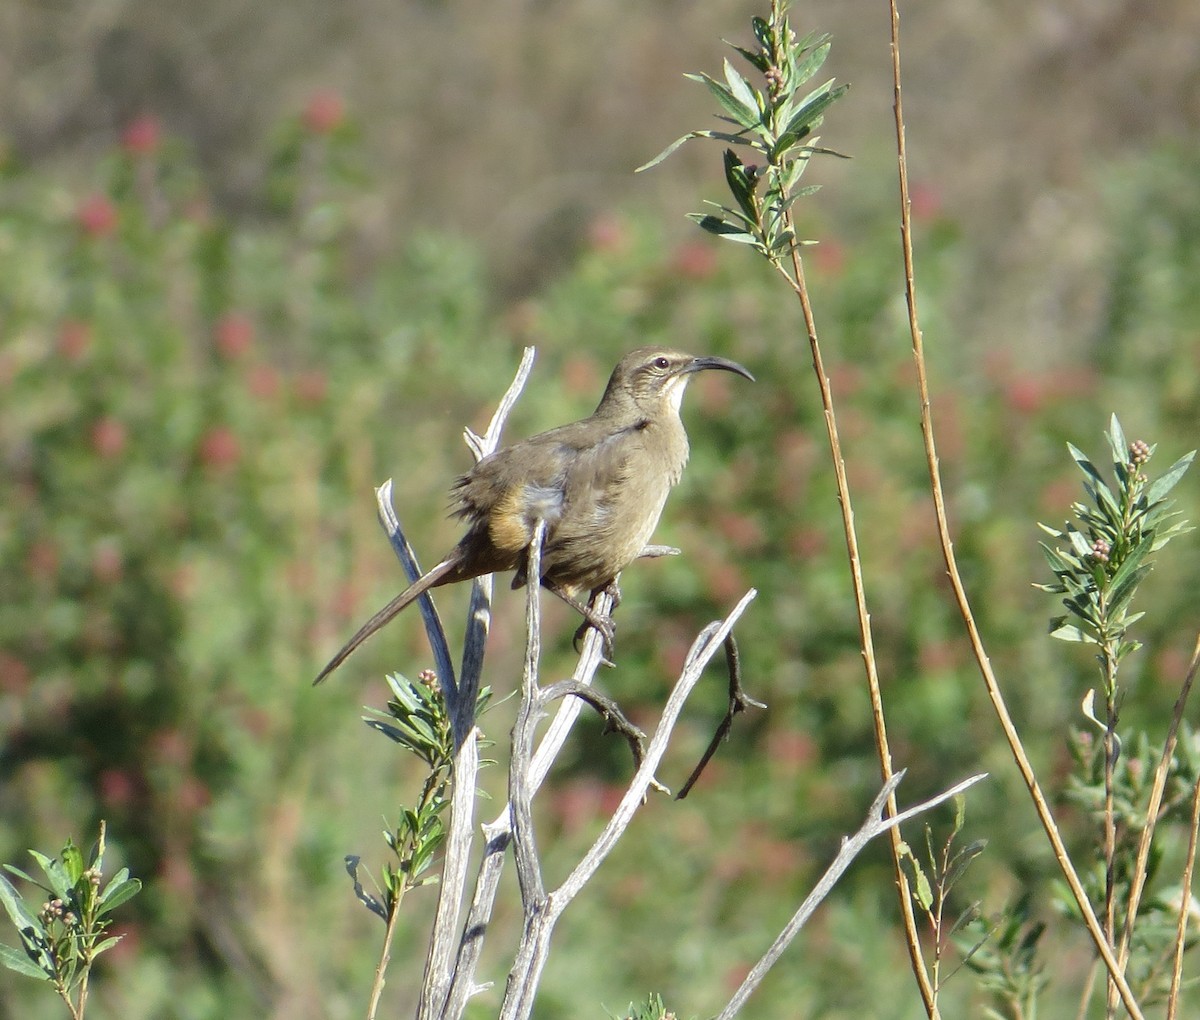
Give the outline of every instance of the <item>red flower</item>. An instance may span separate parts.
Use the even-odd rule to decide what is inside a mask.
[[[687,280],[702,281],[709,279],[716,273],[719,265],[715,244],[710,241],[687,241],[677,247],[672,258],[672,268],[677,275]]]
[[[240,443],[235,433],[226,426],[214,426],[202,437],[199,452],[200,459],[205,466],[217,471],[224,471],[236,465],[241,455]]]
[[[227,313],[218,320],[214,329],[214,340],[217,351],[225,358],[231,360],[239,358],[249,350],[255,339],[255,325],[248,315],[237,311]]]
[[[118,456],[124,451],[128,440],[128,432],[123,422],[111,416],[103,416],[94,422],[91,431],[91,443],[94,451],[103,458],[110,459]]]
[[[59,355],[69,362],[79,362],[84,357],[91,345],[93,337],[90,324],[82,320],[68,319],[61,323],[56,343],[56,349]]]
[[[121,147],[131,156],[143,156],[153,154],[160,146],[162,133],[160,121],[154,115],[144,114],[137,117],[126,126],[120,136]]]
[[[331,91],[320,91],[311,96],[303,112],[302,119],[305,128],[313,134],[326,135],[337,129],[345,120],[345,105],[341,96]]]
[[[326,374],[319,370],[310,370],[299,373],[294,381],[294,391],[297,398],[304,404],[317,404],[324,400],[328,389],[328,380]]]
[[[116,206],[108,196],[97,193],[85,198],[76,209],[75,217],[78,225],[84,234],[90,237],[100,237],[109,235],[116,231],[118,223],[118,212]]]

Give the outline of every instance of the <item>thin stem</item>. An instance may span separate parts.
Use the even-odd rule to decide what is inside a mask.
[[[885,831],[894,831],[901,823],[929,810],[960,793],[986,777],[986,773],[977,774],[936,796],[901,813],[888,809],[887,816],[883,815],[885,803],[890,805],[895,799],[895,789],[905,774],[901,771],[893,774],[884,784],[871,807],[861,828],[852,837],[844,837],[838,853],[817,884],[764,955],[749,972],[717,1020],[732,1020],[769,971],[855,858],[870,841]]]
[[[1179,993],[1182,979],[1183,955],[1186,947],[1188,923],[1191,919],[1192,907],[1191,883],[1200,831],[1200,779],[1193,789],[1189,845],[1181,884],[1178,922],[1174,950],[1172,975],[1165,1020],[1174,1020],[1177,1014]],[[1193,668],[1190,672],[1195,672],[1195,659],[1193,659]]]
[[[1174,706],[1168,732],[1154,777],[1145,822],[1142,828],[1118,954],[1118,961],[1123,972],[1128,962],[1132,933],[1147,875],[1150,849],[1162,802],[1178,735],[1178,731],[1200,664],[1200,635],[1198,635],[1184,680]],[[1190,889],[1189,881],[1182,888]]]
[[[874,730],[874,737],[884,783],[891,779],[893,772],[881,690],[863,578],[852,504],[836,419],[831,385],[824,366],[812,306],[807,290],[802,261],[797,246],[791,248],[792,268],[790,274],[780,263],[775,263],[777,269],[789,283],[800,302],[822,404],[845,538]],[[938,1016],[935,994],[924,963],[907,876],[902,865],[902,836],[897,828],[891,828],[889,834],[893,865],[911,965],[919,986],[927,1014],[933,1020]],[[790,210],[784,216],[785,228],[794,232],[794,224]],[[888,812],[894,814],[897,806],[893,795],[888,802]]]
[[[1117,985],[1123,1003],[1134,1020],[1143,1020],[1141,1011],[1125,979],[1078,876],[1004,700],[981,637],[957,565],[946,512],[933,426],[927,373],[916,299],[911,220],[911,212],[900,82],[899,15],[896,0],[889,0],[892,19],[892,44],[902,244],[906,294],[913,354],[918,380],[921,424],[938,534],[947,573],[987,694],[1057,861],[1102,959]]]
[[[386,977],[386,970],[390,960],[390,953],[405,887],[401,887],[390,907],[386,926],[385,935],[370,994],[367,1010],[367,1020],[375,1020]]]
[[[1117,718],[1116,695],[1116,643],[1109,638],[1103,645],[1103,665],[1106,700],[1106,725],[1103,748],[1104,758],[1104,783],[1105,793],[1103,827],[1103,849],[1105,866],[1104,930],[1110,944],[1115,944],[1115,912],[1116,825],[1114,799],[1114,779],[1117,751],[1116,732]],[[1110,1020],[1115,1015],[1117,996],[1111,974],[1106,982],[1106,1015]],[[1105,620],[1103,596],[1101,602],[1101,618]]]

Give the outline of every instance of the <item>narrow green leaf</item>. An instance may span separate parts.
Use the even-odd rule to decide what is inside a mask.
[[[748,128],[757,127],[759,120],[757,110],[750,112],[733,95],[729,88],[706,74],[687,74],[685,77],[705,84],[718,103],[733,120],[741,126]]]
[[[689,214],[689,218],[693,219],[700,227],[708,232],[722,237],[729,240],[752,245],[758,243],[758,239],[737,226],[710,214]]]
[[[4,864],[3,868],[9,872],[30,883],[36,885],[40,888],[44,888],[40,883],[24,871],[14,865]]]
[[[1096,642],[1094,638],[1086,634],[1077,626],[1068,624],[1061,624],[1051,631],[1050,636],[1060,640],[1074,642],[1091,643],[1095,644]]]
[[[69,896],[70,886],[66,879],[66,875],[60,862],[55,858],[50,857],[32,849],[28,852],[40,866],[50,887],[50,891],[60,898],[65,899]]]
[[[69,886],[73,888],[81,877],[85,868],[84,858],[81,851],[69,839],[61,854],[62,864]]]
[[[1166,545],[1171,539],[1180,535],[1190,533],[1196,529],[1187,522],[1182,520],[1165,529],[1157,531],[1151,551],[1156,551]]]
[[[1145,557],[1150,551],[1153,541],[1153,535],[1147,535],[1126,554],[1120,565],[1111,578],[1109,583],[1110,599],[1115,600],[1117,596],[1117,590],[1127,583],[1128,577],[1138,571]]]
[[[699,136],[697,132],[691,132],[677,139],[669,145],[655,157],[643,164],[637,167],[634,172],[639,173],[652,168],[662,162],[675,151],[688,141]]]
[[[141,881],[137,879],[128,879],[118,882],[115,878],[106,888],[103,896],[102,903],[105,913],[109,912],[130,899],[141,891],[142,885]]]
[[[0,902],[5,908],[10,918],[19,931],[30,929],[40,936],[44,938],[46,934],[41,922],[26,908],[24,899],[6,878],[0,875]]]
[[[1068,558],[1059,550],[1054,548],[1043,542],[1038,542],[1053,572],[1060,575],[1071,575],[1080,568],[1079,564]]]
[[[744,165],[733,149],[726,149],[724,155],[724,167],[727,184],[731,193],[741,209],[747,220],[753,221],[757,214],[753,198],[754,186]]]
[[[771,50],[771,33],[769,23],[759,16],[754,16],[751,21],[752,30],[756,39],[763,48],[767,50]]]
[[[761,112],[759,98],[749,84],[727,58],[723,63],[724,75],[731,94],[746,110],[748,114],[753,114],[756,123],[761,120]]]
[[[1075,553],[1079,556],[1081,560],[1086,560],[1090,558],[1092,553],[1092,548],[1091,544],[1084,535],[1074,528],[1069,528],[1067,537]]]
[[[41,967],[26,953],[15,949],[5,944],[0,943],[0,964],[10,970],[36,979],[49,980],[54,980],[54,972],[52,964],[48,969]]]
[[[777,161],[800,140],[808,136],[819,124],[825,111],[847,91],[848,86],[843,85],[823,93],[805,102],[789,121],[776,143],[771,150],[772,162]]]
[[[1152,505],[1163,499],[1180,480],[1189,468],[1197,452],[1192,451],[1179,459],[1160,477],[1153,482],[1146,491],[1145,497],[1148,504]]]
[[[1128,463],[1129,455],[1129,446],[1116,414],[1112,413],[1110,420],[1110,426],[1106,436],[1109,442],[1113,457],[1114,465],[1124,465]]]
[[[825,62],[831,47],[831,43],[825,42],[812,49],[795,64],[792,71],[792,80],[795,86],[802,85],[814,76]]]
[[[1111,619],[1118,619],[1136,592],[1137,587],[1152,568],[1150,564],[1144,564],[1125,576],[1120,585],[1114,585],[1109,597],[1108,611]]]
[[[723,41],[737,52],[749,63],[759,71],[764,73],[770,68],[770,62],[768,58],[761,50],[757,51],[753,51],[733,43],[728,40],[723,39]]]
[[[1070,453],[1082,472],[1098,486],[1108,492],[1109,501],[1115,505],[1115,501],[1105,481],[1087,455],[1068,441],[1067,446]]]
[[[123,936],[111,936],[94,945],[91,954],[93,959],[103,953],[112,948],[121,941]]]
[[[18,932],[24,944],[26,957],[44,973],[54,976],[53,961],[43,947],[48,943],[48,936],[40,920],[29,912],[22,897],[6,878],[0,875],[0,900]]]
[[[955,920],[946,934],[947,938],[952,936],[980,917],[980,901],[975,901],[964,910]]]

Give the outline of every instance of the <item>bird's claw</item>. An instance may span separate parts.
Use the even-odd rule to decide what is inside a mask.
[[[589,611],[573,636],[573,647],[578,655],[581,651],[581,643],[586,635],[589,628],[594,628],[600,635],[602,643],[602,657],[601,661],[603,665],[613,668],[615,622],[611,616],[602,615]]]

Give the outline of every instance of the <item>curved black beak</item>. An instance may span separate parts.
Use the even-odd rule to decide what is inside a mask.
[[[755,381],[754,376],[743,366],[731,360],[713,356],[695,357],[683,368],[683,372],[688,374],[710,369],[720,369],[738,374],[751,381]]]

